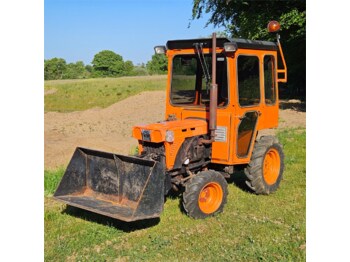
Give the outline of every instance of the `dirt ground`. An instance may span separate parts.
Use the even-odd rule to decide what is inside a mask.
[[[131,131],[133,126],[137,124],[145,124],[159,121],[164,119],[165,103],[165,91],[150,91],[133,96],[112,105],[104,109],[99,108],[76,112],[68,113],[61,113],[51,112],[45,113],[44,119],[45,123],[44,144],[45,169],[53,169],[57,167],[67,165],[76,147],[80,146],[98,150],[124,154],[129,154],[133,147],[137,146],[137,141],[131,137]],[[291,100],[287,101],[282,101],[280,107],[280,123],[279,128],[298,127],[306,127],[306,109],[304,104],[297,100]]]

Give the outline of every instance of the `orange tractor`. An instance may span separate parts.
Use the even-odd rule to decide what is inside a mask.
[[[215,32],[210,39],[172,40],[167,42],[166,46],[155,46],[156,53],[166,55],[168,59],[168,72],[165,120],[152,124],[135,126],[132,131],[132,136],[138,140],[138,156],[126,156],[83,148],[77,148],[54,195],[55,198],[70,205],[124,221],[132,221],[159,217],[163,209],[165,197],[172,190],[182,192],[183,207],[189,216],[195,218],[203,218],[214,215],[222,211],[226,202],[228,192],[226,179],[243,168],[246,175],[246,183],[252,191],[258,194],[269,194],[277,189],[281,181],[284,167],[282,147],[274,136],[257,136],[261,130],[277,127],[279,106],[278,91],[278,82],[286,82],[287,71],[278,33],[276,42],[239,39],[216,38]],[[269,32],[278,32],[279,22],[273,21],[268,24]],[[282,70],[278,66],[278,57],[282,64]]]

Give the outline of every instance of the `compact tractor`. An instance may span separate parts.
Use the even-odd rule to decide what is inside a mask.
[[[171,40],[164,46],[155,46],[155,53],[167,55],[168,61],[168,76],[167,81],[165,119],[157,123],[133,126],[132,135],[138,142],[138,156],[127,156],[78,147],[75,152],[53,197],[70,205],[124,221],[134,221],[159,217],[163,209],[165,198],[170,191],[175,190],[181,192],[183,208],[191,218],[206,218],[222,211],[226,202],[228,191],[226,179],[233,175],[239,170],[244,170],[246,177],[246,184],[255,194],[268,194],[276,191],[281,181],[284,167],[282,147],[275,136],[262,136],[260,131],[277,127],[279,106],[278,83],[287,81],[287,70],[278,34],[280,26],[278,22],[272,20],[267,27],[270,32],[276,32],[277,42],[240,39],[216,38],[216,34],[207,39]]]

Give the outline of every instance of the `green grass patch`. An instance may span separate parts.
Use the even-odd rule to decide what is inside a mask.
[[[65,168],[62,167],[56,170],[45,170],[44,173],[44,192],[45,196],[52,196],[58,186],[59,183],[64,173],[65,169]]]
[[[163,75],[157,76],[146,76],[130,77],[110,78],[84,79],[74,80],[57,80],[45,81],[45,91],[48,95],[45,95],[45,112],[53,111],[62,112],[80,111],[96,107],[104,108],[128,97],[139,93],[143,91],[165,90],[167,76]]]
[[[259,196],[246,192],[238,186],[243,178],[243,174],[239,172],[233,180],[237,185],[229,183],[229,190],[228,201],[223,213],[217,216],[203,220],[193,220],[180,211],[180,197],[168,197],[160,220],[153,220],[134,223],[125,223],[85,211],[70,207],[55,201],[49,196],[60,179],[62,171],[45,172],[45,201],[45,261],[117,261],[155,261],[305,261],[306,237],[306,195],[306,134],[305,129],[295,129],[281,131],[278,135],[284,148],[285,158],[285,167],[284,178],[277,192],[268,196]]]

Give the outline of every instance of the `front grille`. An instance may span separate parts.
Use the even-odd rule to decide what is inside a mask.
[[[142,147],[143,145],[143,150],[146,154],[150,154],[152,153],[157,154],[164,155],[165,152],[164,145],[163,143],[157,143],[147,142],[143,142]]]

